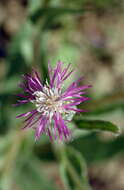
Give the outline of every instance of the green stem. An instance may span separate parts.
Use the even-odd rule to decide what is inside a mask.
[[[72,165],[71,165],[69,161],[67,161],[67,168],[70,175],[76,185],[77,189],[80,190],[88,190],[90,190],[85,188],[85,189],[84,188],[81,181],[80,180],[76,172],[75,171],[75,170]]]
[[[53,143],[53,150],[55,154],[55,155],[59,161],[65,162],[66,164],[67,169],[70,175],[78,190],[91,190],[91,189],[88,185],[84,187],[81,180],[80,180],[78,175],[74,168],[69,161],[66,155],[65,144],[57,144]]]

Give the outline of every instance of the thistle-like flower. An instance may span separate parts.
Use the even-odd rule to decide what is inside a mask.
[[[82,79],[82,77],[77,80],[70,85],[64,91],[64,81],[73,73],[72,69],[69,73],[70,63],[66,68],[62,68],[63,64],[62,62],[58,61],[56,67],[53,69],[50,64],[48,64],[49,82],[48,81],[43,85],[37,71],[33,70],[31,75],[27,74],[23,75],[23,81],[20,85],[24,92],[25,93],[16,95],[22,98],[20,99],[16,105],[21,105],[27,103],[33,103],[35,108],[31,111],[22,114],[17,116],[17,118],[26,117],[25,121],[25,125],[23,129],[31,128],[35,128],[35,137],[37,141],[39,139],[40,135],[44,133],[49,136],[51,140],[56,139],[60,139],[61,141],[65,140],[69,140],[71,136],[71,131],[67,126],[67,122],[71,121],[76,112],[85,112],[85,110],[80,109],[76,107],[76,106],[85,101],[89,99],[89,98],[81,95],[86,93],[84,90],[92,86],[88,85],[78,86],[78,84]]]

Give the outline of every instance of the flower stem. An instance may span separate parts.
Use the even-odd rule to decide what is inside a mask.
[[[53,143],[53,150],[55,154],[55,155],[59,161],[64,162],[66,164],[66,168],[70,176],[78,190],[91,190],[90,186],[86,183],[87,184],[83,184],[83,181],[81,181],[76,171],[71,163],[68,158],[66,152],[65,144],[63,143],[64,144],[59,144]]]

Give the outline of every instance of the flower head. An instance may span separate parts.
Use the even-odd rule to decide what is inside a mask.
[[[48,64],[49,82],[48,81],[43,85],[41,80],[37,71],[33,70],[31,75],[27,74],[23,75],[23,81],[20,85],[24,92],[25,93],[16,95],[22,98],[18,101],[17,105],[21,105],[26,103],[30,103],[34,104],[34,109],[28,112],[17,116],[17,118],[26,117],[24,129],[30,128],[34,128],[36,132],[35,134],[36,140],[44,133],[49,136],[51,140],[53,139],[68,140],[71,135],[71,131],[67,126],[67,122],[71,121],[73,117],[76,112],[84,112],[85,110],[80,109],[76,107],[76,106],[85,101],[89,99],[89,98],[82,95],[86,93],[84,90],[92,86],[88,85],[78,86],[78,85],[82,78],[80,78],[68,86],[66,90],[63,89],[64,81],[73,73],[72,69],[69,73],[70,63],[66,68],[62,68],[63,63],[59,61],[54,69],[51,67],[50,63]]]

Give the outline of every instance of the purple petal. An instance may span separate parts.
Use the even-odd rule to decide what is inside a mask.
[[[17,116],[16,117],[16,118],[25,117],[26,117],[31,114],[36,112],[36,110],[32,110],[31,112],[24,113]]]
[[[30,128],[34,126],[34,125],[38,125],[37,124],[40,120],[41,119],[41,115],[39,116],[38,112],[36,112],[34,113],[24,121],[26,123],[23,129]]]
[[[70,71],[63,79],[63,81],[67,79],[74,71],[74,70]]]
[[[44,131],[45,133],[45,126],[47,125],[48,119],[46,117],[42,117],[40,121],[40,123],[38,127],[36,128],[35,139],[38,140],[40,136]]]
[[[65,76],[65,75],[67,72],[71,64],[68,64],[67,68],[64,69],[61,75],[62,80]]]
[[[87,110],[80,109],[78,108],[66,107],[67,110],[70,110],[78,112],[87,112]]]

